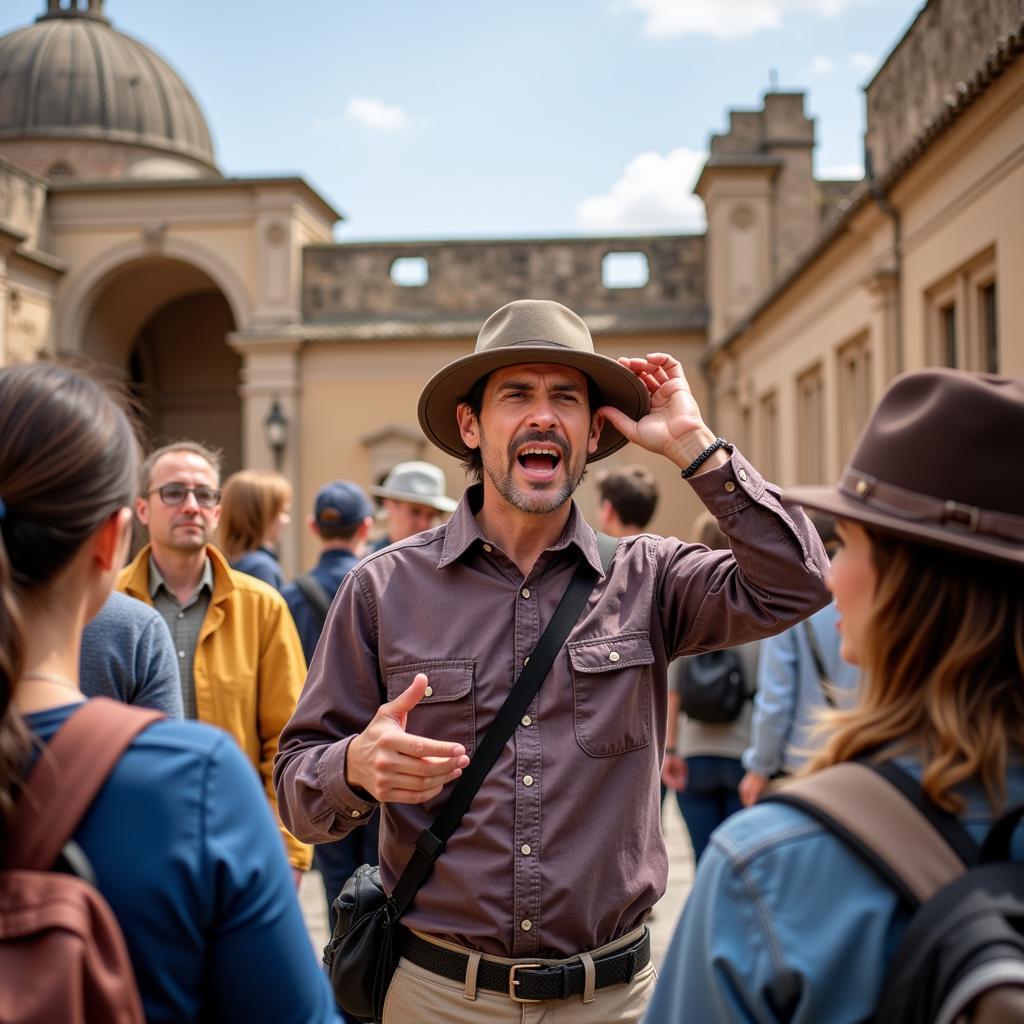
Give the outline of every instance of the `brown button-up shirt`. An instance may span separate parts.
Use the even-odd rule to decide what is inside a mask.
[[[403,920],[409,926],[494,955],[564,957],[610,942],[640,924],[666,888],[667,858],[660,825],[659,785],[666,719],[666,670],[670,659],[778,633],[825,604],[826,555],[802,511],[786,505],[737,451],[725,465],[690,481],[729,537],[734,551],[719,551],[647,534],[621,540],[608,575],[597,584],[565,647]],[[294,716],[281,735],[275,778],[282,818],[295,835],[309,842],[337,839],[364,822],[376,808],[345,784],[345,759],[349,741],[368,724],[381,702],[396,697],[420,671],[429,675],[430,694],[407,716],[408,732],[464,744],[470,756],[491,723],[564,592],[579,556],[601,571],[596,537],[574,505],[560,540],[541,555],[527,577],[480,530],[474,515],[482,496],[477,486],[467,491],[449,523],[373,554],[348,574],[333,605]],[[418,834],[432,822],[447,796],[447,789],[427,805],[383,804],[380,851],[382,879],[390,889],[408,860]]]

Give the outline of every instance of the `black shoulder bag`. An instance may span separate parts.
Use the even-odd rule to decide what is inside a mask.
[[[322,633],[332,602],[332,597],[311,572],[298,576],[294,581],[297,587],[307,602],[314,616],[320,630]]]
[[[336,1000],[347,1014],[363,1022],[380,1021],[384,1000],[400,956],[402,927],[398,922],[432,868],[542,683],[584,607],[596,581],[590,565],[581,557],[573,576],[546,629],[463,775],[457,780],[447,800],[430,827],[419,834],[413,854],[389,897],[383,889],[377,865],[363,865],[348,879],[333,905],[338,918],[333,935],[323,954]],[[618,542],[600,533],[597,537],[603,571],[607,574]]]

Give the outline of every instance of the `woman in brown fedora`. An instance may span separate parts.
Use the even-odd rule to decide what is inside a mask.
[[[1002,812],[1024,800],[1024,490],[1013,462],[1024,430],[1024,381],[945,370],[928,370],[898,377],[878,405],[838,486],[796,488],[785,497],[836,516],[843,546],[831,568],[830,585],[838,608],[843,658],[862,667],[862,691],[856,707],[827,714],[824,744],[790,793],[741,813],[714,833],[667,955],[647,1022],[783,1021],[810,1024],[873,1020],[911,911],[892,883],[815,815],[815,802],[783,803],[832,779],[865,775],[898,801],[905,798],[871,768],[847,762],[894,765],[907,793],[922,794],[970,847],[981,843]],[[883,856],[904,839],[906,815],[875,829]],[[850,800],[834,799],[823,810],[834,821],[849,813]]]

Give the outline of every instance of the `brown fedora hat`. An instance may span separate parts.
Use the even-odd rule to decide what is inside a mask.
[[[555,301],[524,299],[508,303],[490,316],[480,330],[473,354],[455,360],[438,371],[426,384],[419,399],[418,416],[423,431],[432,442],[447,453],[461,459],[468,451],[461,438],[456,415],[457,404],[483,376],[506,366],[528,363],[549,363],[573,367],[585,374],[593,381],[604,403],[616,407],[635,420],[649,412],[650,402],[648,390],[637,376],[613,359],[595,352],[590,331],[581,317]],[[625,438],[606,421],[595,452],[587,461],[595,461],[612,453],[627,443]]]
[[[1024,564],[1024,490],[1018,468],[1024,432],[1024,380],[945,369],[928,369],[896,377],[874,410],[838,486],[787,488],[784,498],[926,545],[937,546],[1009,563]]]

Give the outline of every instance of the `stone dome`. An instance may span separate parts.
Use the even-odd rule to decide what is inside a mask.
[[[45,11],[34,24],[0,37],[0,153],[9,153],[16,162],[24,152],[28,164],[50,161],[45,173],[69,173],[81,176],[133,176],[132,165],[146,163],[174,167],[187,176],[217,174],[210,133],[199,105],[175,71],[149,48],[113,28],[103,12],[103,0],[51,0],[49,0]],[[107,156],[120,148],[121,158],[97,160],[97,143]],[[73,169],[84,148],[89,154],[78,162],[90,170]],[[72,157],[65,161],[57,144],[63,145]]]

